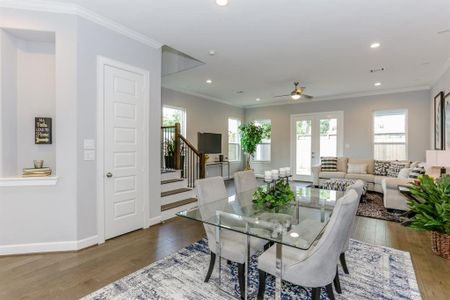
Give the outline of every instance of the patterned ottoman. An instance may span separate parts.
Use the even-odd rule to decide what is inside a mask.
[[[342,191],[346,191],[347,187],[348,187],[356,182],[356,179],[335,178],[333,178],[327,180],[320,185],[321,190],[322,189],[333,190]],[[367,183],[364,181],[363,195],[365,195],[367,191]]]

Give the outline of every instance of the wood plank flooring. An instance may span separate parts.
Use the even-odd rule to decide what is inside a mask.
[[[204,237],[203,227],[198,222],[176,218],[162,224],[154,226],[148,229],[136,231],[108,241],[102,245],[89,248],[78,252],[28,255],[0,257],[0,299],[77,299],[174,252]],[[412,257],[418,283],[423,299],[443,300],[450,299],[450,262],[432,254],[429,234],[424,232],[417,232],[396,223],[361,217],[357,217],[353,234],[353,238],[369,243],[386,246],[410,252]]]

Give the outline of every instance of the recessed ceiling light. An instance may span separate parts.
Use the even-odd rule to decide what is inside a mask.
[[[258,103],[261,99],[260,98],[256,98],[256,100]]]
[[[216,0],[216,4],[220,6],[226,6],[228,4],[228,0]]]
[[[208,84],[212,84],[212,80],[211,79],[207,79],[206,82]]]
[[[375,84],[374,82],[374,86],[379,87],[377,86],[381,86],[381,83],[380,82],[376,82]]]
[[[209,54],[210,56],[214,56],[216,54],[215,50],[209,50]]]
[[[299,236],[299,234],[295,232],[292,232],[291,231],[290,236],[294,238],[298,238]]]
[[[370,48],[374,49],[377,48],[378,48],[382,45],[380,43],[376,42],[374,44],[373,42],[370,46]]]

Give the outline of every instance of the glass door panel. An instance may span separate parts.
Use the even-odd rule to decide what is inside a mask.
[[[335,157],[337,156],[338,149],[337,122],[337,118],[332,118],[330,119],[320,119],[320,157],[328,156]]]
[[[296,175],[303,176],[311,176],[311,166],[312,160],[311,156],[312,150],[312,119],[309,120],[302,120],[296,121],[296,155],[296,165],[295,169]]]

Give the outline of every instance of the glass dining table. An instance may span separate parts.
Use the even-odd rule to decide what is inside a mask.
[[[177,216],[201,222],[205,224],[215,226],[216,254],[219,258],[219,289],[223,291],[221,287],[220,239],[222,230],[229,230],[246,235],[245,286],[245,292],[244,299],[248,299],[248,273],[250,258],[250,238],[253,237],[267,240],[275,245],[276,249],[275,299],[281,299],[282,279],[282,254],[283,246],[288,246],[303,250],[310,250],[320,236],[329,220],[337,199],[343,196],[344,192],[308,187],[296,187],[294,191],[296,197],[295,201],[276,209],[272,209],[252,203],[254,190],[245,192],[226,198],[200,205],[195,208],[177,213]]]

